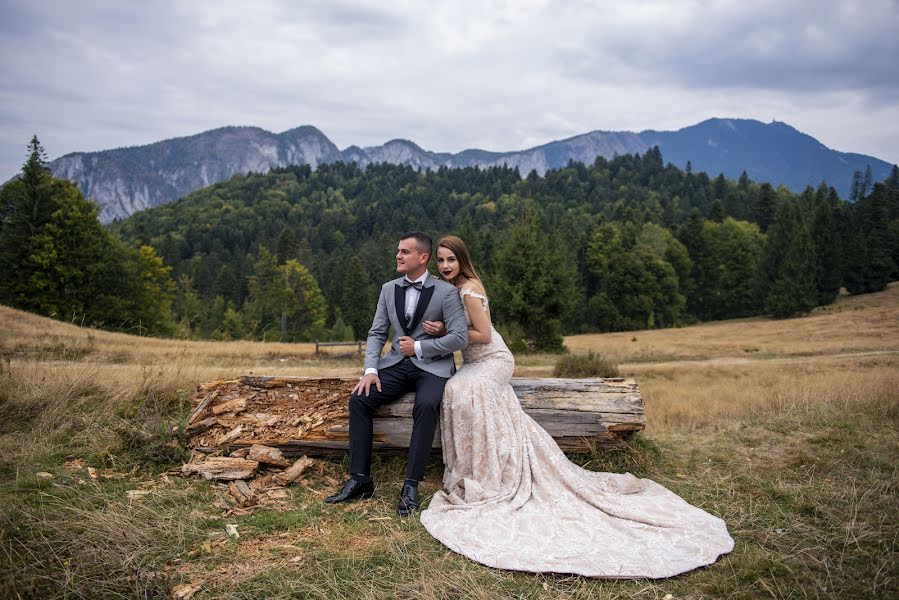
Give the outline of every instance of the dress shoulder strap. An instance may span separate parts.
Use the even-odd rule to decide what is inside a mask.
[[[489,303],[488,298],[484,295],[472,289],[468,288],[462,287],[459,292],[461,297],[464,299],[465,296],[470,296],[481,300],[484,308],[486,310]]]

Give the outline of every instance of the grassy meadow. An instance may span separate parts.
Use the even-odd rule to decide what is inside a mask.
[[[345,458],[322,459],[304,485],[290,487],[290,511],[260,510],[246,516],[229,515],[228,492],[219,486],[166,473],[186,459],[180,434],[197,383],[248,373],[320,376],[356,376],[361,360],[316,357],[310,344],[161,340],[93,330],[0,307],[0,598],[164,598],[193,584],[196,598],[885,598],[899,594],[899,282],[881,293],[843,298],[802,318],[783,320],[746,319],[672,329],[569,337],[565,345],[576,354],[591,350],[617,363],[622,374],[637,379],[645,399],[648,425],[627,450],[571,455],[572,460],[594,470],[629,471],[653,479],[726,521],[737,547],[710,567],[662,581],[620,581],[493,570],[451,553],[427,534],[416,518],[401,519],[393,512],[404,470],[403,457],[376,457],[378,491],[372,501],[330,507],[320,501],[344,479]],[[518,376],[549,376],[557,356],[518,356]],[[422,491],[426,499],[439,485],[443,465],[433,456]],[[227,537],[225,524],[236,525],[240,538]]]

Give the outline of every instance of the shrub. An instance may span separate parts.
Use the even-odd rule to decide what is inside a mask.
[[[590,350],[587,354],[571,354],[562,356],[556,361],[553,372],[553,377],[576,378],[605,377],[619,377],[618,366]]]

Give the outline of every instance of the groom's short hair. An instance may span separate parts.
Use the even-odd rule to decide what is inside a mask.
[[[431,254],[433,242],[431,237],[424,233],[419,231],[412,231],[404,234],[400,237],[400,241],[411,238],[415,239],[418,247],[419,253],[426,253]]]

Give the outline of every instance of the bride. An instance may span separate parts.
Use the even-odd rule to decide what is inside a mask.
[[[721,554],[731,552],[734,544],[723,521],[690,504],[657,483],[631,475],[591,472],[570,462],[550,435],[524,412],[510,384],[515,360],[491,322],[489,301],[462,239],[448,235],[437,243],[437,264],[441,277],[458,287],[469,327],[469,345],[463,352],[464,363],[446,385],[442,405],[441,425],[445,491],[438,491],[419,518],[428,532],[452,550],[487,566],[521,571],[570,573],[605,578],[664,578],[714,563]],[[443,323],[425,321],[425,331],[439,336]]]

